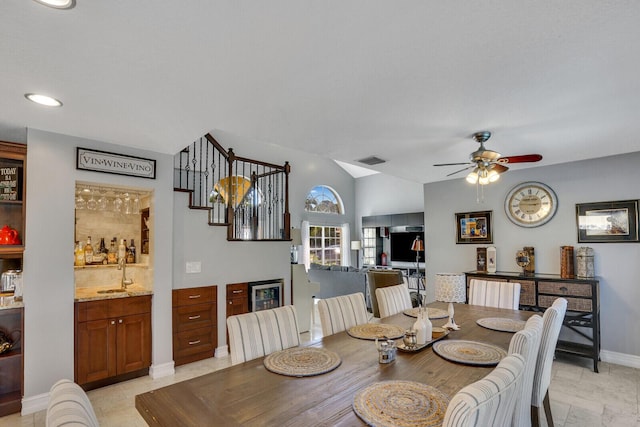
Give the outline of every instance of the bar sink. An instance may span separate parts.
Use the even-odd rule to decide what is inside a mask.
[[[96,292],[99,294],[107,294],[123,292],[127,292],[127,290],[125,289],[120,288],[116,288],[114,289],[110,289],[100,290]]]

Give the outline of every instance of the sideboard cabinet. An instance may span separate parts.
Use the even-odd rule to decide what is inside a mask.
[[[565,298],[568,302],[567,310],[558,342],[555,351],[589,358],[593,360],[594,371],[598,373],[598,365],[600,349],[600,313],[599,280],[578,278],[574,279],[562,278],[558,275],[544,274],[524,275],[520,273],[508,272],[500,272],[492,273],[474,271],[466,273],[467,290],[472,279],[515,282],[521,283],[520,309],[541,312],[550,307],[555,299],[560,297]]]

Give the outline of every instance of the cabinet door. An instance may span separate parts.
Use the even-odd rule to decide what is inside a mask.
[[[234,315],[241,314],[249,312],[248,303],[248,298],[229,298],[227,301],[227,317]]]
[[[123,317],[117,320],[117,375],[142,369],[150,366],[151,362],[151,325],[150,314],[146,313],[144,314],[132,315]]]
[[[78,369],[76,381],[81,384],[103,379],[116,375],[116,336],[117,328],[115,319],[103,319],[92,321],[78,323],[77,335],[77,369]]]

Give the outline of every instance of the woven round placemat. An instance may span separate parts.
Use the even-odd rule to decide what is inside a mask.
[[[429,319],[439,319],[448,317],[448,312],[444,310],[436,308],[428,308]],[[408,309],[403,311],[404,314],[411,317],[417,318],[418,316],[419,306],[414,308]]]
[[[441,426],[450,400],[448,396],[432,386],[412,381],[385,381],[372,384],[357,392],[354,397],[353,406],[354,412],[366,423],[370,426],[379,427],[430,427]]]
[[[347,332],[351,337],[362,339],[372,340],[379,338],[385,337],[389,339],[395,339],[403,337],[406,329],[396,325],[376,323],[368,323],[366,324],[357,325],[348,329]]]
[[[323,348],[305,347],[294,347],[273,353],[265,357],[264,362],[265,369],[278,374],[289,376],[302,377],[320,375],[331,371],[337,368],[341,363],[339,355],[332,351]]]
[[[437,354],[445,359],[455,362],[469,365],[486,366],[490,366],[497,365],[507,354],[506,350],[494,345],[474,341],[460,340],[447,340],[437,342],[433,344],[433,351]]]
[[[505,332],[512,332],[514,333],[524,329],[526,322],[521,320],[517,320],[506,318],[484,318],[476,320],[476,323],[481,326],[488,329]]]

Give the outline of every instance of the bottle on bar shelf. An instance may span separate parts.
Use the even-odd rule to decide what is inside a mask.
[[[119,264],[121,262],[126,262],[126,252],[125,239],[121,239],[118,248],[117,258]]]
[[[75,254],[75,258],[74,265],[77,266],[84,266],[85,264],[85,259],[84,248],[80,241],[76,241],[76,245],[74,253]]]
[[[88,236],[87,243],[84,248],[85,262],[86,265],[89,265],[93,263],[93,248],[91,242],[91,236]]]
[[[115,238],[111,240],[107,256],[108,264],[117,264],[117,255],[116,240]]]
[[[135,264],[136,260],[136,250],[134,242],[134,239],[131,239],[131,243],[128,249],[127,256],[127,263]]]

